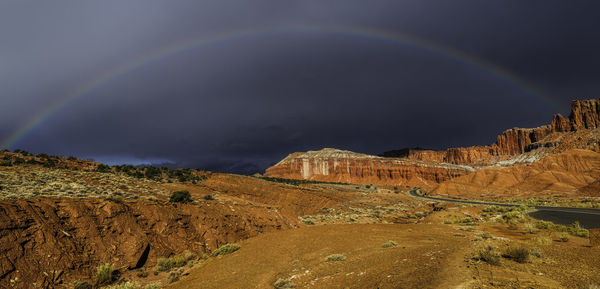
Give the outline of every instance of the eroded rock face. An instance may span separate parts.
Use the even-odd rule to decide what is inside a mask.
[[[122,272],[145,266],[150,268],[156,264],[157,258],[188,250],[195,252],[209,252],[223,244],[248,238],[262,233],[295,227],[298,223],[297,218],[288,218],[279,214],[270,214],[266,208],[258,206],[237,206],[234,211],[229,205],[215,202],[206,205],[180,204],[175,205],[141,200],[118,203],[96,199],[62,199],[40,198],[23,200],[4,200],[0,201],[0,280],[0,288],[54,288],[64,286],[68,287],[68,282],[77,279],[89,279],[98,265],[109,263]]]
[[[398,185],[429,186],[436,183],[442,182],[451,178],[463,175],[473,170],[467,166],[463,166],[402,159],[393,159],[328,148],[318,151],[311,151],[300,153],[293,153],[274,166],[266,170],[265,175],[269,177],[274,177],[332,182],[374,184]]]
[[[513,128],[505,131],[497,137],[496,143],[488,146],[478,146],[451,148],[446,150],[406,149],[386,152],[378,156],[373,156],[331,149],[292,154],[266,171],[265,175],[272,177],[366,184],[404,184],[418,186],[427,186],[433,183],[438,183],[466,173],[473,169],[498,164],[504,164],[531,163],[550,153],[550,148],[556,148],[553,153],[575,148],[597,150],[599,138],[595,132],[590,135],[579,135],[584,131],[591,131],[600,127],[600,100],[594,99],[585,101],[576,100],[572,102],[572,110],[569,117],[565,118],[560,115],[555,115],[550,125],[533,128]]]
[[[497,142],[489,146],[477,146],[457,148],[452,148],[440,151],[417,149],[407,149],[388,152],[382,154],[382,156],[391,157],[396,157],[433,162],[445,162],[454,164],[483,165],[489,165],[498,159],[494,156],[512,156],[522,154],[536,148],[555,146],[562,133],[573,132],[585,129],[595,129],[600,127],[600,100],[596,99],[589,100],[574,100],[571,104],[571,112],[568,119],[559,114],[554,116],[551,124],[535,128],[513,128],[505,131],[497,137]]]

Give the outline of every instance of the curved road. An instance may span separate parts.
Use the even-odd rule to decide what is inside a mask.
[[[559,207],[533,206],[537,210],[528,214],[535,218],[553,222],[558,224],[569,225],[577,221],[586,229],[596,228],[600,228],[600,209],[577,208]],[[409,194],[414,197],[438,201],[480,205],[493,205],[505,207],[518,207],[521,205],[488,202],[451,199],[437,197],[425,196],[419,194],[414,191],[410,191]]]

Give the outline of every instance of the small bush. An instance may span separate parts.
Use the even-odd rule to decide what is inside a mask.
[[[559,236],[559,241],[562,242],[567,242],[569,241],[569,237],[568,234],[564,233]]]
[[[192,201],[190,193],[187,191],[175,191],[177,192],[173,192],[170,197],[170,202],[174,203],[178,202],[179,203],[188,203]]]
[[[74,289],[92,289],[92,285],[88,283],[85,281],[80,280],[76,280],[74,283]]]
[[[499,265],[500,263],[500,257],[498,253],[493,250],[495,249],[491,246],[489,246],[484,249],[480,250],[478,253],[478,259],[492,265]]]
[[[159,282],[155,282],[157,283],[152,283],[148,284],[143,288],[145,289],[158,289],[162,288],[162,284]]]
[[[538,248],[532,248],[530,249],[530,253],[533,257],[534,256],[538,258],[543,258],[544,256],[543,252]]]
[[[345,256],[341,254],[334,254],[327,256],[326,259],[327,262],[336,261],[342,261],[346,260],[346,256]]]
[[[493,235],[488,232],[484,232],[479,236],[483,239],[489,239],[493,238]]]
[[[227,244],[220,247],[212,253],[213,256],[224,255],[230,254],[240,249],[241,248],[239,245],[235,244]]]
[[[187,250],[183,252],[183,258],[187,261],[189,261],[195,258],[196,256],[195,254],[188,250]]]
[[[504,253],[502,256],[505,258],[513,260],[519,263],[526,263],[529,261],[530,257],[531,254],[529,249],[524,247],[509,247]]]
[[[206,200],[214,200],[214,197],[212,195],[208,194],[204,196],[203,199]]]
[[[138,283],[134,282],[128,282],[130,281],[123,283],[110,286],[106,287],[103,287],[103,289],[140,289],[141,287]]]
[[[97,271],[96,278],[97,284],[109,284],[113,282],[114,280],[114,269],[112,264],[107,263],[105,264],[97,267]]]
[[[537,237],[533,239],[534,242],[541,245],[547,245],[551,243],[550,239],[546,237]]]
[[[293,283],[288,279],[283,279],[279,278],[274,284],[274,287],[277,289],[285,289],[296,288],[296,285]]]
[[[175,267],[181,267],[187,264],[187,260],[182,256],[177,255],[172,258],[174,261]]]
[[[100,164],[96,169],[97,172],[106,173],[112,172],[111,171],[111,170],[110,166],[104,165],[105,164]]]
[[[315,223],[311,220],[303,220],[303,223],[307,225],[315,225]]]
[[[179,280],[180,275],[179,272],[170,272],[170,273],[166,281],[168,284],[173,283]]]
[[[388,248],[397,246],[397,243],[395,241],[389,240],[389,241],[382,244],[381,247],[384,248]]]
[[[159,272],[163,272],[170,271],[171,269],[176,267],[176,263],[174,259],[172,258],[158,258],[157,263],[158,267],[157,271]]]

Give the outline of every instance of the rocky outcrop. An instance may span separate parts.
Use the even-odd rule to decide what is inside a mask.
[[[418,186],[427,186],[464,174],[475,167],[479,168],[491,165],[509,166],[521,163],[532,163],[549,154],[551,148],[555,153],[575,148],[599,150],[598,141],[600,137],[593,129],[600,128],[600,100],[574,100],[571,105],[571,113],[568,118],[555,114],[551,124],[535,128],[513,128],[502,132],[493,145],[452,148],[445,150],[431,150],[416,148],[384,152],[378,156],[373,156],[331,149],[292,154],[266,171],[265,176],[275,177],[349,183],[396,184],[408,184]]]
[[[135,268],[146,267],[148,271],[155,265],[158,258],[189,250],[196,253],[209,252],[223,244],[255,236],[263,232],[268,232],[295,227],[299,221],[295,218],[288,218],[279,214],[272,214],[263,206],[237,206],[234,210],[231,205],[213,202],[208,205],[182,204],[175,205],[141,200],[118,203],[96,199],[60,199],[41,198],[22,200],[1,200],[0,206],[0,288],[73,288],[66,285],[77,279],[88,279],[95,271],[96,266],[111,262],[122,275]]]
[[[265,176],[273,177],[322,181],[331,182],[396,185],[429,186],[471,172],[473,168],[466,166],[427,162],[404,159],[394,159],[375,156],[334,149],[328,148],[317,151],[311,151],[300,153],[293,153],[274,166],[266,169]]]
[[[559,114],[554,116],[551,124],[535,128],[513,128],[505,131],[497,137],[496,142],[489,146],[477,146],[457,148],[452,148],[444,150],[403,149],[382,153],[381,156],[389,157],[402,158],[432,162],[445,162],[455,164],[482,165],[488,165],[495,161],[497,156],[512,156],[521,154],[539,148],[557,147],[557,140],[563,134],[567,132],[573,132],[586,129],[594,129],[600,127],[600,100],[596,99],[589,100],[574,100],[571,104],[571,112],[568,119]],[[577,148],[589,148],[586,146],[574,146]]]

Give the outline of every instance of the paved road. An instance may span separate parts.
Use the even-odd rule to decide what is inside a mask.
[[[535,218],[553,222],[555,223],[567,225],[574,223],[575,221],[579,221],[582,226],[588,229],[593,228],[600,228],[600,209],[575,208],[557,207],[533,206],[537,210],[529,214],[529,215]],[[425,196],[419,194],[414,191],[410,191],[409,194],[414,197],[438,201],[482,205],[493,205],[505,207],[518,207],[519,205],[488,202],[451,199],[437,197]]]

